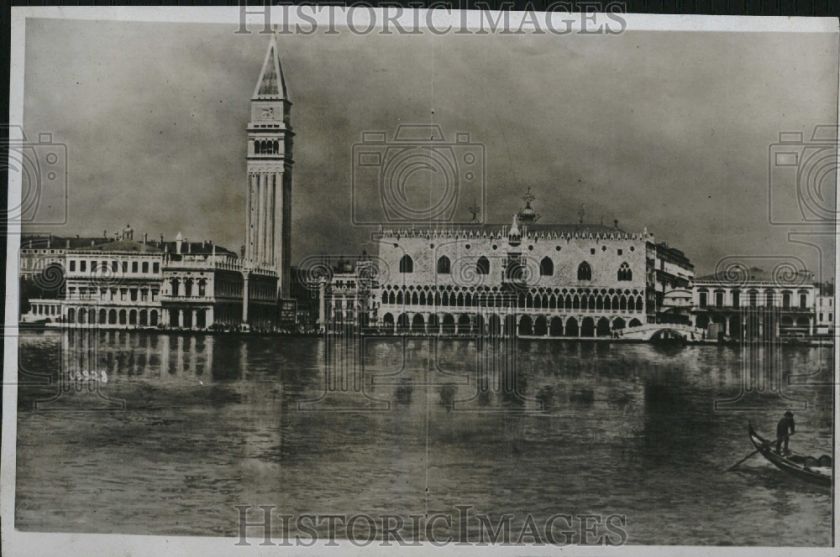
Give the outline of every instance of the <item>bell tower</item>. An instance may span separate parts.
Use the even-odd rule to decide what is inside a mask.
[[[247,129],[248,138],[247,153],[247,188],[245,246],[245,259],[253,265],[271,268],[278,273],[278,296],[287,296],[289,292],[292,167],[293,132],[290,123],[291,105],[280,61],[275,37],[272,36],[251,101],[251,114]]]

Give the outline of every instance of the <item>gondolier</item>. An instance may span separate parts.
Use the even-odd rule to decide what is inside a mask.
[[[757,452],[778,468],[791,475],[810,483],[830,487],[832,483],[832,460],[828,455],[824,455],[819,458],[803,455],[791,454],[784,456],[773,450],[771,439],[765,439],[758,434],[750,423],[748,427],[749,437],[756,451],[737,463],[736,466]]]
[[[777,424],[777,431],[776,452],[780,454],[787,454],[790,452],[788,446],[790,435],[795,432],[794,414],[790,411],[786,411],[783,417]],[[784,453],[782,453],[782,444],[784,444]]]

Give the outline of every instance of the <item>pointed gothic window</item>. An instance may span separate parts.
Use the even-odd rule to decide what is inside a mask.
[[[548,257],[544,257],[540,263],[540,276],[553,276],[554,272],[554,268],[553,261]]]
[[[632,271],[627,263],[623,262],[620,266],[618,271],[617,276],[618,281],[632,281]]]
[[[489,260],[483,256],[478,259],[476,266],[476,273],[480,275],[488,275],[490,271],[490,265]]]
[[[413,261],[411,257],[406,254],[401,259],[399,263],[399,273],[413,273]]]
[[[592,275],[592,271],[590,265],[586,262],[582,262],[579,266],[577,272],[577,279],[580,281],[587,281],[591,280]]]

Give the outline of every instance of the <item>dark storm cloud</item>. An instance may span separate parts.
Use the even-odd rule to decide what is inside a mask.
[[[801,130],[836,121],[837,36],[799,34],[629,32],[619,36],[531,35],[501,36],[356,36],[349,34],[278,37],[283,65],[293,102],[292,122],[296,133],[292,249],[295,262],[311,253],[359,253],[371,230],[351,225],[351,149],[363,130],[393,130],[398,123],[435,122],[451,137],[462,131],[487,147],[487,220],[508,222],[528,186],[538,196],[536,207],[545,222],[575,221],[582,203],[589,222],[619,220],[623,229],[640,230],[646,226],[660,239],[684,250],[704,273],[727,255],[797,255],[818,269],[817,253],[788,241],[789,229],[768,223],[768,149],[781,131]],[[181,230],[189,239],[212,239],[238,250],[244,227],[245,125],[249,117],[249,102],[267,44],[265,35],[236,35],[229,26],[29,20],[27,27],[25,128],[30,136],[48,130],[68,145],[70,164],[70,221],[60,233],[90,233],[131,224],[141,233],[173,235]],[[821,246],[833,256],[821,265],[834,267],[833,246],[823,241]],[[369,192],[364,202],[376,202],[375,192]]]

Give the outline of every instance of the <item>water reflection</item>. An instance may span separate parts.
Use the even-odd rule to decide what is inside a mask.
[[[831,447],[831,349],[789,347],[754,357],[772,361],[786,374],[807,372],[807,383],[788,386],[785,399],[769,391],[737,403],[745,378],[742,352],[732,347],[695,346],[665,350],[646,345],[473,339],[240,337],[111,331],[26,332],[21,338],[20,362],[29,380],[20,385],[17,525],[24,529],[208,535],[236,534],[235,505],[273,503],[285,513],[320,512],[418,513],[467,503],[480,512],[511,512],[521,521],[526,510],[542,520],[558,512],[628,514],[630,543],[767,543],[811,545],[829,543],[831,499],[818,490],[792,482],[758,460],[748,462],[741,473],[721,474],[721,470],[749,451],[745,430],[748,418],[768,432],[792,399],[805,404],[797,413],[796,449],[817,453]],[[85,370],[106,372],[107,382],[69,380]],[[779,533],[774,525],[784,521],[804,526]],[[723,411],[714,406],[719,399],[737,400]],[[95,401],[122,401],[122,406],[94,406]]]

